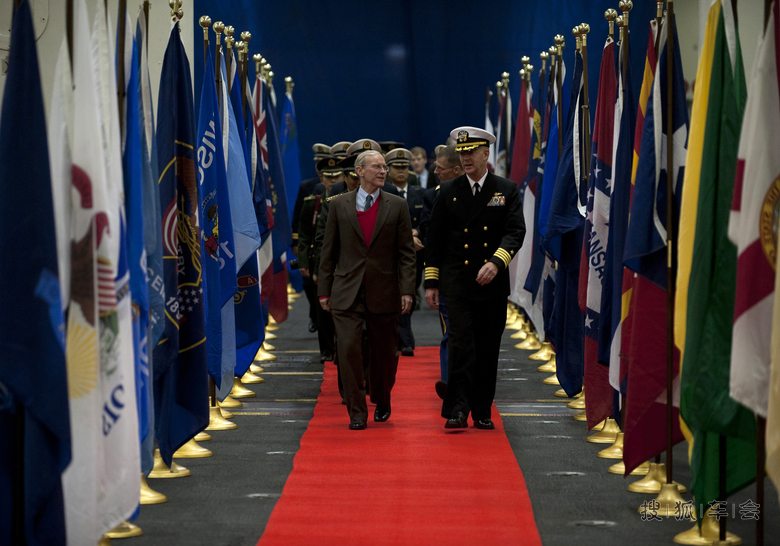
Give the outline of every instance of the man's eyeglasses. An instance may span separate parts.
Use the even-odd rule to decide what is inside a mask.
[[[383,165],[375,164],[370,166],[373,168],[373,169],[388,172],[389,171],[389,167],[387,165]]]

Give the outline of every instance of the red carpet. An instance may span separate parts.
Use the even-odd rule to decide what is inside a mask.
[[[348,414],[338,395],[335,367],[327,363],[320,395],[281,497],[277,503],[258,546],[323,545],[458,545],[541,544],[525,482],[505,434],[498,411],[493,407],[494,432],[471,428],[445,432],[434,384],[439,374],[438,347],[417,348],[415,357],[401,357],[392,403],[392,416],[386,423],[374,423],[372,405],[367,431],[350,431]]]

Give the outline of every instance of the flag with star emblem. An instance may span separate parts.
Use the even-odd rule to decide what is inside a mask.
[[[609,230],[609,218],[612,180],[614,121],[617,92],[617,81],[614,61],[615,49],[613,39],[608,37],[603,50],[591,153],[591,173],[588,190],[579,293],[580,305],[584,310],[584,383],[588,398],[586,409],[589,430],[613,413],[612,391],[608,379],[608,369],[599,359],[599,342],[603,333],[602,298],[606,268],[606,258]]]
[[[179,22],[173,26],[164,57],[158,102],[159,114],[157,134],[160,197],[162,210],[164,276],[167,300],[165,332],[154,352],[156,435],[163,460],[169,467],[174,452],[207,426],[209,421],[207,352],[204,316],[201,241],[195,134],[189,63],[179,35]]]
[[[666,47],[669,25],[664,25],[659,40],[659,58],[643,124],[643,132],[624,252],[624,265],[650,282],[634,286],[634,297],[646,302],[641,313],[636,313],[632,331],[642,334],[632,336],[629,347],[620,348],[629,355],[628,398],[634,397],[626,409],[625,439],[638,443],[625,462],[628,471],[666,448],[666,357],[667,323],[666,319],[667,233],[667,121],[667,62],[673,63],[673,133],[672,137],[674,160],[673,185],[674,221],[678,223],[687,148],[688,126],[687,106],[678,42],[675,38],[673,58],[669,60]],[[683,439],[679,426],[679,400],[675,400],[672,421],[674,444]],[[679,376],[679,352],[675,350],[673,361],[674,376]],[[642,294],[648,287],[654,296],[649,298]]]

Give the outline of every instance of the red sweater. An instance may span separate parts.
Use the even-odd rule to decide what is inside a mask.
[[[366,246],[369,247],[370,245],[378,214],[378,207],[379,199],[377,199],[367,211],[357,211],[357,216],[363,235]]]

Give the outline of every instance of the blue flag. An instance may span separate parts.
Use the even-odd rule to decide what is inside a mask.
[[[138,408],[139,430],[139,444],[143,447],[145,441],[153,429],[152,406],[152,387],[148,364],[149,304],[146,264],[146,253],[144,237],[143,186],[143,157],[140,115],[139,109],[138,52],[137,44],[131,30],[126,12],[118,15],[125,18],[125,36],[117,36],[117,40],[124,39],[125,59],[116,59],[125,64],[126,91],[125,112],[125,134],[123,154],[123,161],[127,254],[132,302],[132,327],[136,376],[136,399]]]
[[[277,126],[273,115],[274,109],[272,105],[269,92],[263,92],[264,110],[266,117],[267,170],[266,176],[270,192],[270,198],[273,204],[273,226],[272,230],[273,250],[273,272],[278,273],[284,269],[282,257],[290,248],[292,244],[292,232],[286,194],[284,170]]]
[[[154,388],[157,438],[163,461],[170,466],[173,453],[196,434],[207,426],[209,421],[206,340],[204,317],[199,205],[191,79],[187,57],[176,24],[172,29],[164,57],[158,102],[159,114],[157,132],[160,200],[162,210],[164,277],[167,298],[164,336],[155,348]]]
[[[571,97],[565,139],[552,196],[544,244],[550,255],[558,262],[554,300],[554,313],[556,318],[553,325],[556,342],[557,376],[563,390],[571,397],[582,389],[584,368],[584,350],[583,315],[578,302],[579,273],[584,227],[584,218],[581,213],[582,205],[579,191],[583,174],[581,170],[583,163],[579,157],[582,134],[581,106],[584,98],[582,75],[583,63],[581,55],[578,51],[575,55],[575,64],[571,90]]]
[[[66,534],[61,475],[71,460],[71,436],[64,343],[64,325],[58,275],[58,263],[45,117],[32,17],[28,0],[23,0],[13,15],[7,76],[0,119],[0,181],[3,197],[0,201],[0,225],[4,234],[0,241],[0,306],[0,348],[3,356],[0,365],[0,433],[4,442],[0,452],[0,543],[38,545],[65,544]],[[19,494],[23,502],[18,504],[15,494]]]
[[[201,241],[203,254],[204,294],[206,317],[208,372],[218,389],[222,382],[222,293],[221,265],[225,263],[225,257],[235,257],[230,249],[220,249],[220,224],[232,227],[229,214],[223,217],[223,204],[229,204],[228,194],[218,191],[218,171],[222,171],[225,180],[225,165],[222,150],[221,127],[211,55],[209,51],[207,58],[202,90],[197,135],[198,182],[200,187],[200,212],[202,220],[201,233]]]
[[[291,93],[286,92],[281,121],[281,150],[284,169],[286,196],[297,196],[300,188],[301,178],[298,143],[297,122],[294,105]],[[289,271],[289,281],[297,293],[303,290],[303,279],[298,269]],[[292,218],[295,201],[291,199],[288,203],[288,218]]]
[[[241,98],[242,94],[241,86],[237,68],[238,64],[233,52],[231,62],[231,73],[229,77],[231,82],[230,91],[230,100],[237,126],[239,138],[241,142],[247,174],[247,180],[252,180],[252,163],[247,142],[246,129],[246,124],[244,116],[244,109]],[[226,82],[229,80],[222,80]]]

